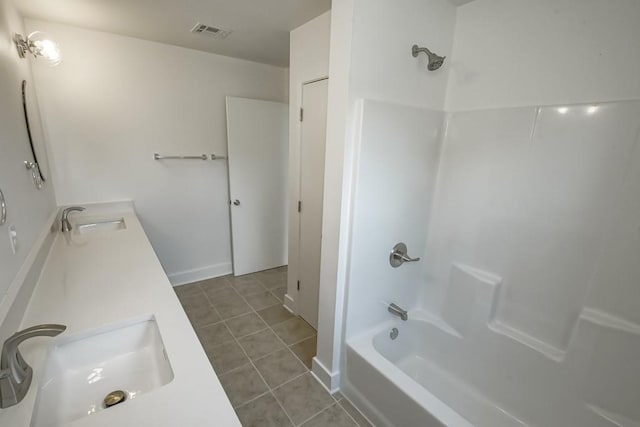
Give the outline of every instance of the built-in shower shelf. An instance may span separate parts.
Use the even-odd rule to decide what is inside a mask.
[[[496,333],[501,334],[519,342],[551,359],[556,362],[562,362],[566,354],[566,351],[553,346],[530,335],[520,330],[494,320],[489,320],[488,325],[489,329]]]
[[[462,264],[457,263],[452,265],[449,281],[441,313],[437,320],[430,319],[429,322],[437,326],[442,330],[459,338],[466,338],[470,334],[478,333],[472,322],[486,321],[486,326],[489,330],[522,344],[557,363],[563,362],[569,353],[584,348],[585,340],[593,341],[593,329],[597,328],[600,334],[606,334],[610,340],[636,341],[640,344],[640,325],[602,311],[586,306],[577,317],[570,331],[566,346],[558,347],[511,324],[502,320],[499,314],[500,293],[503,289],[502,278],[495,274]]]
[[[460,335],[464,336],[470,328],[474,310],[481,310],[480,316],[491,319],[495,310],[496,296],[503,279],[491,273],[463,264],[454,264],[451,269],[450,277],[442,313],[442,320]]]
[[[567,400],[569,406],[575,404],[569,411],[576,411],[576,420],[582,420],[583,425],[596,425],[604,427],[640,427],[640,408],[637,404],[638,388],[640,380],[640,324],[631,321],[593,307],[583,307],[569,326],[565,345],[560,348],[504,320],[512,317],[501,316],[499,302],[506,290],[499,276],[467,265],[454,264],[451,268],[447,290],[441,311],[435,320],[424,313],[425,319],[449,335],[439,335],[435,341],[453,353],[468,351],[479,343],[484,343],[488,349],[484,356],[493,356],[505,354],[518,354],[519,361],[525,366],[530,366],[539,371],[541,376],[549,376],[551,372],[561,372],[567,383],[567,392],[561,388],[552,392],[557,394],[556,399],[564,399],[572,393],[577,393],[576,401]],[[505,378],[517,377],[521,373],[511,364],[506,361],[504,366]],[[504,387],[512,386],[507,380]],[[451,334],[459,339],[451,340]],[[476,374],[468,374],[471,379]]]
[[[590,410],[608,422],[609,422],[611,427],[640,427],[640,422],[633,421],[626,418],[618,414],[607,411],[594,405],[587,404],[588,409]]]
[[[626,320],[608,313],[589,307],[585,307],[580,314],[580,321],[587,321],[601,326],[607,328],[640,336],[640,325]]]

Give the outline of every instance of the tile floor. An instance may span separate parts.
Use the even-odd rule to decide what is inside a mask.
[[[245,427],[289,427],[293,426],[316,427],[369,427],[370,423],[339,393],[331,397],[309,372],[311,361],[316,352],[316,331],[302,319],[293,315],[282,306],[287,283],[287,267],[283,267],[238,277],[227,276],[176,287],[175,290],[240,420]]]

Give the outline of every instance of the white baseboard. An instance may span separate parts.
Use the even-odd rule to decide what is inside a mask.
[[[289,294],[285,294],[284,299],[284,307],[292,313],[292,314],[297,315],[297,306],[296,302]]]
[[[172,286],[177,286],[194,282],[227,275],[232,273],[232,264],[229,262],[207,266],[195,269],[188,270],[167,274]]]
[[[330,372],[315,356],[312,360],[312,369],[311,371],[315,378],[328,390],[330,394],[333,394],[340,390],[340,372]]]

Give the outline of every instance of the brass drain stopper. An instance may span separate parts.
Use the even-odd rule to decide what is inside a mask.
[[[117,390],[110,393],[105,397],[103,401],[105,408],[108,408],[116,405],[125,401],[126,399],[126,393],[121,390]]]

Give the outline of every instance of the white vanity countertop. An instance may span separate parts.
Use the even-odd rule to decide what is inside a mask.
[[[133,400],[75,421],[71,425],[75,427],[121,426],[188,427],[213,426],[228,427],[240,427],[240,423],[187,318],[161,266],[133,209],[116,211],[91,208],[86,213],[75,213],[70,216],[72,224],[91,218],[124,218],[127,229],[81,235],[73,231],[66,236],[58,232],[20,328],[45,323],[57,323],[66,325],[67,329],[60,337],[124,323],[128,320],[150,315],[155,316],[174,375],[171,382]],[[16,406],[0,411],[0,427],[29,427],[47,348],[56,338],[35,338],[24,342],[20,348],[25,360],[35,369],[32,385],[24,400]]]

